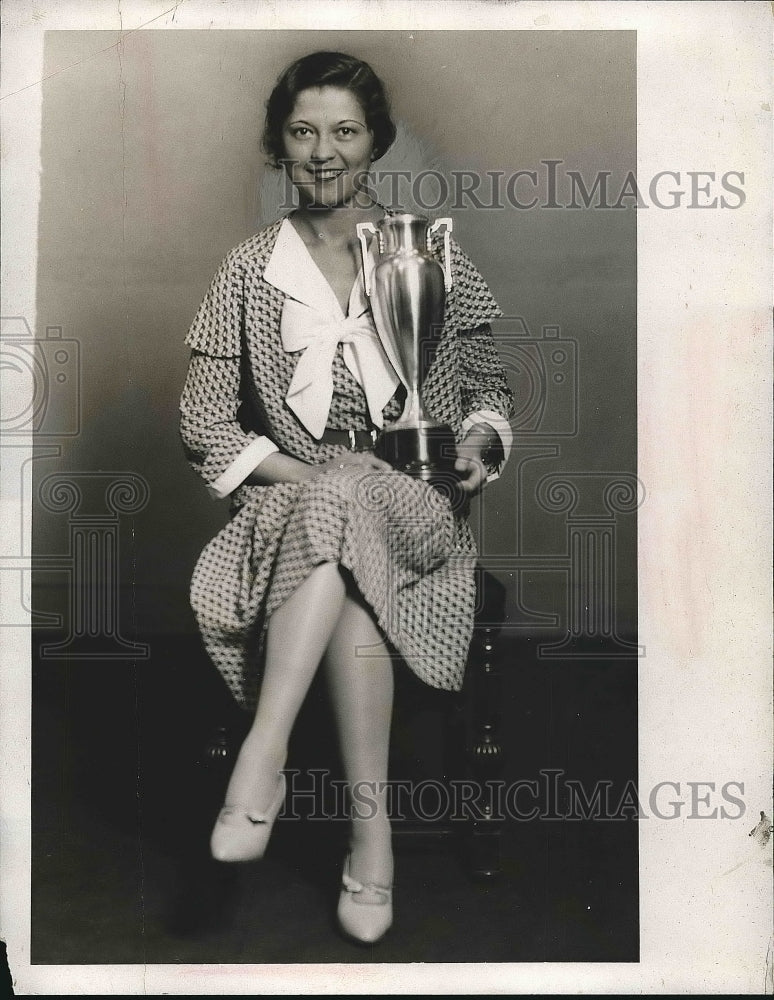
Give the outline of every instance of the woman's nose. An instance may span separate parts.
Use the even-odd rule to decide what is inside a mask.
[[[318,135],[313,146],[311,159],[315,161],[324,161],[332,158],[333,154],[332,146],[329,138],[322,135]]]

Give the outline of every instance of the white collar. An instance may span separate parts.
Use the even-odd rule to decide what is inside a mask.
[[[284,218],[263,275],[265,280],[292,298],[326,315],[338,318],[344,317],[336,295],[314,260],[303,240],[289,219]],[[369,307],[365,296],[362,270],[359,271],[350,294],[348,316],[355,317],[362,315]]]

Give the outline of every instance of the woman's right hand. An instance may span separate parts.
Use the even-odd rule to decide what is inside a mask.
[[[244,481],[249,485],[270,485],[285,482],[303,482],[323,473],[353,466],[381,471],[392,471],[392,466],[375,456],[372,452],[364,451],[360,452],[342,451],[339,455],[323,463],[317,464],[309,464],[290,456],[278,452],[268,455]]]
[[[355,466],[359,468],[370,469],[389,472],[393,471],[393,467],[385,461],[376,457],[372,451],[345,451],[323,463],[308,466],[308,474],[306,478],[311,478],[324,472],[342,470],[349,466]]]

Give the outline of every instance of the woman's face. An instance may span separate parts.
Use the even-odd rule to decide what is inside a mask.
[[[283,130],[285,154],[288,161],[286,168],[304,203],[331,206],[351,203],[356,192],[365,186],[373,147],[373,135],[366,125],[364,112],[356,96],[349,90],[331,86],[301,90]]]

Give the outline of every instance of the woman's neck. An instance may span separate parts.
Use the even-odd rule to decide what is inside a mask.
[[[303,205],[294,212],[294,221],[301,222],[316,242],[335,244],[352,241],[356,223],[380,221],[384,214],[384,209],[375,202],[368,206],[351,205],[323,206]]]

